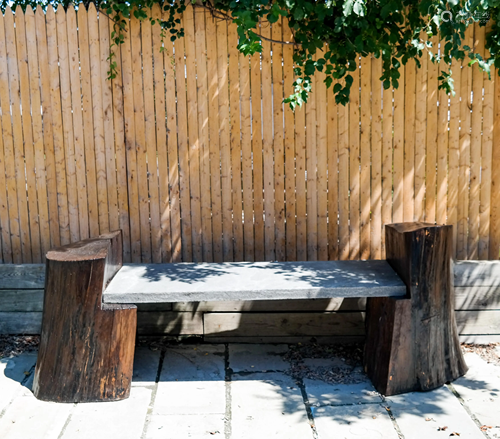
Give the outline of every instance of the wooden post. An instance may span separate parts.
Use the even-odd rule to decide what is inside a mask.
[[[365,356],[364,361],[365,370],[378,391],[387,396],[418,390],[427,391],[436,388],[465,374],[467,370],[460,348],[454,313],[454,294],[452,278],[452,249],[453,235],[452,226],[438,226],[419,222],[386,225],[386,256],[389,263],[406,284],[408,293],[406,298],[370,298],[367,303]]]
[[[51,250],[46,254],[46,280],[41,339],[33,386],[34,394],[38,399],[57,402],[83,402],[120,400],[129,397],[131,383],[136,327],[136,307],[132,305],[111,305],[102,303],[102,291],[122,265],[122,231],[118,231]]]

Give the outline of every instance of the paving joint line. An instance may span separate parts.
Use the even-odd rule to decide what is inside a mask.
[[[491,437],[487,434],[488,433],[480,428],[484,425],[479,421],[479,420],[472,412],[458,391],[457,391],[454,386],[451,382],[445,385],[448,387],[448,388],[452,393],[459,401],[462,406],[473,421],[478,427],[485,437],[489,439]]]
[[[141,435],[141,439],[145,439],[147,434],[148,427],[151,419],[154,406],[158,389],[158,385],[160,378],[165,356],[165,350],[161,350],[157,372],[155,379],[155,382],[153,386],[147,386],[152,388],[151,397],[144,423],[143,430]]]
[[[68,426],[71,421],[72,416],[74,411],[77,406],[77,403],[74,403],[68,416],[58,436],[58,439],[62,439],[66,430]]]
[[[302,379],[296,380],[297,385],[301,392],[307,416],[311,428],[312,434],[312,439],[319,439],[318,432],[316,428],[313,412],[311,408],[311,404],[309,402],[306,390],[305,385]]]
[[[224,358],[225,378],[224,376],[225,384],[225,400],[226,404],[224,420],[224,433],[225,439],[231,439],[232,431],[232,404],[231,385],[233,372],[230,367],[229,358],[229,344],[225,342]]]
[[[350,406],[371,405],[375,405],[383,403],[381,401],[375,402],[377,401],[373,402],[366,402],[346,403],[341,403],[335,404],[337,403],[325,404],[317,404],[306,402],[306,405],[316,408],[325,407],[346,407]]]
[[[393,427],[398,435],[400,439],[405,439],[405,437],[401,430],[393,413],[389,405],[385,405],[386,401],[385,397],[382,397],[382,401],[381,405],[384,407],[388,414],[392,422]]]

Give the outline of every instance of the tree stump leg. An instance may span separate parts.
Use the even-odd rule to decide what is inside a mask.
[[[465,374],[467,369],[460,347],[454,312],[454,292],[452,276],[452,226],[439,226],[422,223],[402,223],[386,225],[386,258],[389,263],[406,284],[408,293],[406,298],[369,298],[367,302],[366,321],[366,340],[364,358],[364,366],[366,372],[379,392],[388,396],[413,391],[427,391],[436,388]]]
[[[132,305],[111,305],[102,303],[102,293],[107,284],[122,265],[122,250],[121,231],[50,250],[46,258],[46,281],[41,339],[33,386],[34,394],[38,399],[57,402],[83,402],[120,400],[129,397],[132,374],[136,327],[136,307]]]

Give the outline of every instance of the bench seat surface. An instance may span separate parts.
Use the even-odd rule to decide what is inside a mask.
[[[174,302],[301,299],[345,297],[372,297],[403,296],[407,293],[405,285],[385,260],[373,260],[371,261],[340,261],[212,263],[195,264],[191,263],[163,264],[125,264],[115,276],[107,287],[103,295],[104,303],[151,303]]]

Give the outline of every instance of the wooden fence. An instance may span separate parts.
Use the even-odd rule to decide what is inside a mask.
[[[456,63],[452,66],[457,93],[453,98],[438,90],[439,67],[423,59],[421,70],[412,62],[403,70],[398,90],[381,90],[381,60],[363,58],[355,75],[349,106],[335,106],[333,94],[327,91],[321,74],[317,74],[309,104],[293,113],[281,100],[292,91],[292,46],[263,42],[263,53],[247,59],[237,52],[236,26],[212,19],[201,9],[189,6],[182,18],[186,38],[162,43],[159,27],[133,19],[117,54],[118,76],[112,81],[107,80],[110,33],[109,18],[90,8],[32,11],[8,10],[0,18],[0,191],[1,259],[3,263],[38,263],[49,248],[119,228],[123,229],[126,262],[351,259],[384,257],[384,223],[419,220],[455,225],[457,259],[498,259],[500,247],[500,124],[500,81],[488,81],[480,71]],[[261,24],[262,36],[276,40],[292,38],[285,22]],[[464,42],[484,53],[485,27],[470,29]],[[157,19],[162,13],[156,4],[151,13]]]

